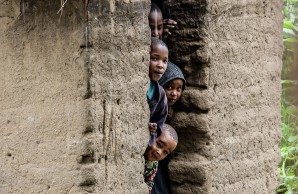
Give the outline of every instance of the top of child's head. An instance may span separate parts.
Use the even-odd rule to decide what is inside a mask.
[[[186,81],[182,72],[180,68],[176,65],[169,61],[168,64],[167,68],[164,74],[160,80],[159,79],[159,84],[164,87],[167,84],[171,81],[175,79],[180,79],[183,83],[182,87],[182,91],[184,91],[186,86]]]
[[[163,32],[163,16],[161,11],[159,7],[153,2],[151,4],[151,8],[150,12],[148,16],[149,24],[149,26],[151,30],[151,37],[156,37],[160,39],[161,39]]]
[[[151,145],[153,146],[147,147],[147,148],[144,154],[146,160],[153,161],[158,161],[162,160],[169,154],[174,151],[178,143],[178,136],[174,128],[171,126],[167,124],[165,124],[164,123],[162,132],[160,136],[156,138],[156,141]]]
[[[168,59],[168,49],[165,43],[161,40],[157,38],[151,38],[150,57],[149,74],[150,80],[155,81],[157,81],[161,78],[165,71],[167,67]]]

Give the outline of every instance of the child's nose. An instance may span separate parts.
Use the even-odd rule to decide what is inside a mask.
[[[177,91],[175,90],[174,89],[171,93],[172,96],[176,96],[177,95]]]
[[[157,65],[159,69],[160,68],[164,68],[164,65],[162,60],[159,60]]]
[[[156,27],[152,32],[152,36],[154,37],[158,37],[158,31]]]
[[[159,157],[161,157],[162,153],[162,151],[163,150],[159,149],[157,151]]]
[[[153,30],[152,35],[152,37],[157,37],[157,35]]]

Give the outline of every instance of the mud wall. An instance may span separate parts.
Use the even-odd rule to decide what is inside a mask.
[[[150,42],[149,32],[144,14],[148,11],[148,1],[117,1],[117,5],[111,1],[89,1],[89,6],[85,8],[84,0],[68,0],[61,12],[57,13],[61,7],[61,1],[52,1],[14,0],[12,1],[0,1],[0,11],[1,31],[0,35],[1,49],[0,104],[1,108],[0,117],[1,128],[0,133],[0,193],[139,193],[146,193],[146,187],[142,180],[143,162],[141,157],[149,137],[143,135],[147,132],[144,127],[148,120],[148,110],[145,95],[148,83],[147,72],[148,50]],[[87,23],[86,8],[90,14]]]
[[[178,29],[169,42],[170,49],[172,54],[172,60],[184,70],[188,86],[183,95],[182,104],[175,116],[174,126],[179,130],[179,146],[174,158],[170,165],[170,174],[172,179],[174,193],[180,194],[197,193],[248,193],[274,193],[278,183],[277,165],[280,160],[279,144],[280,140],[280,80],[282,45],[282,1],[278,0],[259,1],[255,0],[245,1],[182,1],[170,3],[172,18],[178,21]]]
[[[101,1],[89,0],[88,7],[80,0],[68,0],[60,13],[61,1],[4,0],[0,2],[0,35],[1,49],[0,104],[2,108],[0,114],[0,193],[146,193],[146,187],[142,180],[143,162],[141,157],[149,137],[144,136],[144,127],[148,120],[148,109],[145,96],[148,84],[147,71],[148,52],[150,40],[147,19],[149,1]],[[173,192],[178,194],[189,193],[273,193],[278,183],[277,165],[279,161],[280,119],[279,103],[282,44],[281,40],[282,18],[281,11],[282,1],[277,0],[225,1],[182,1],[169,1],[172,18],[178,21],[178,28],[168,42],[171,55],[170,59],[182,68],[187,80],[187,89],[183,95],[182,101],[174,117],[173,124],[179,133],[179,145],[170,166],[170,174],[173,185]]]

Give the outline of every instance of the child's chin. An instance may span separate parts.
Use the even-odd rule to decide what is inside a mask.
[[[168,106],[173,106],[176,102],[177,101],[168,101]]]
[[[168,106],[172,106],[176,103],[175,102],[171,103],[173,102],[168,102]]]
[[[154,81],[159,81],[161,79],[162,75],[163,74],[159,74],[159,75],[154,76],[153,80],[154,78]]]
[[[154,81],[159,81],[161,78],[161,76],[155,76],[154,79]]]

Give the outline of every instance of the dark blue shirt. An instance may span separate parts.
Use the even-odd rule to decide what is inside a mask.
[[[168,174],[168,165],[171,158],[169,154],[166,158],[160,161],[159,160],[158,169],[154,179],[154,183],[151,194],[170,194],[170,180]]]
[[[150,147],[155,140],[157,136],[158,137],[161,134],[163,126],[167,117],[168,112],[168,108],[167,97],[166,97],[164,89],[159,85],[157,81],[151,81],[153,85],[154,83],[155,85],[155,90],[152,98],[150,99],[147,98],[148,103],[150,111],[150,123],[156,123],[157,125],[157,130],[155,134],[153,134],[150,138],[149,145]]]

